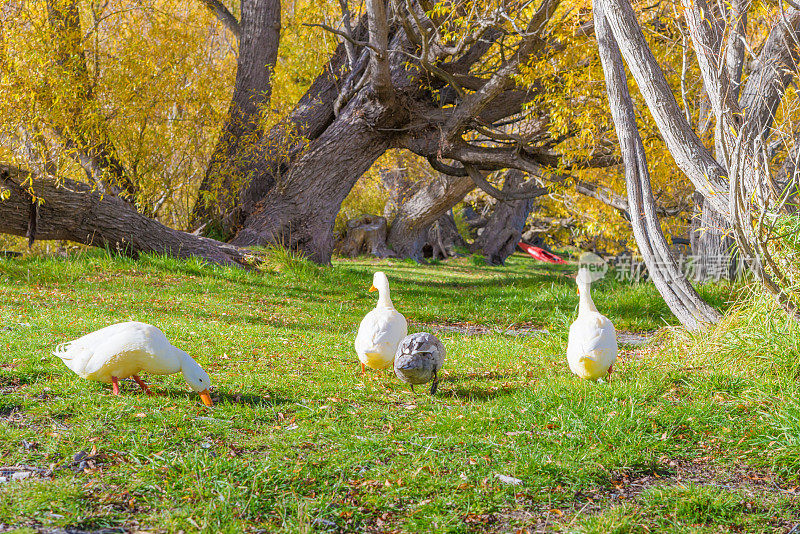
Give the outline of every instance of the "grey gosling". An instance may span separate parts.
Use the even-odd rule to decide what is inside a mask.
[[[413,393],[413,386],[433,381],[430,391],[431,395],[436,393],[438,386],[438,372],[442,367],[445,356],[445,349],[440,340],[430,333],[421,332],[409,335],[401,340],[394,359],[394,369],[396,376],[402,381],[409,384]]]

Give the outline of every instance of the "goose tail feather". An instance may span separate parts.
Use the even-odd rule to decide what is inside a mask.
[[[72,360],[75,356],[75,352],[73,349],[73,341],[58,344],[52,353],[52,354],[58,357],[63,360]]]

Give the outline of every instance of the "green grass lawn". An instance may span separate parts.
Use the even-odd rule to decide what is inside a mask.
[[[566,331],[577,310],[573,266],[558,269],[515,255],[505,267],[478,266],[469,257],[427,266],[403,262],[338,261],[326,269],[286,257],[273,260],[261,274],[147,256],[135,262],[95,252],[66,259],[0,260],[0,466],[30,466],[53,471],[0,485],[0,529],[67,526],[90,530],[113,527],[154,531],[259,532],[788,532],[800,519],[797,493],[800,441],[797,328],[768,313],[752,317],[734,310],[725,324],[702,336],[683,334],[651,284],[623,284],[610,278],[593,285],[594,302],[623,332],[661,331],[648,347],[624,346],[612,383],[585,383],[570,373],[565,360]],[[76,378],[51,352],[55,345],[117,321],[145,321],[160,327],[175,345],[192,354],[213,379],[215,408],[206,409],[179,376],[145,377],[158,396],[146,398],[130,380],[123,383],[123,396],[112,397],[109,386]],[[438,395],[413,394],[388,371],[361,374],[352,343],[361,317],[375,305],[375,294],[368,293],[373,270],[387,272],[395,305],[408,319],[411,333],[437,326],[480,326],[481,336],[451,330],[438,332],[448,351]],[[721,284],[701,286],[702,295],[722,310],[742,288]],[[526,326],[549,332],[519,337],[503,332]],[[68,466],[81,450],[93,458],[85,464]]]

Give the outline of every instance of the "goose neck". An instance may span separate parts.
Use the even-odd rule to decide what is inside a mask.
[[[596,312],[598,311],[592,299],[590,289],[590,284],[580,284],[579,287],[580,294],[579,307],[579,315],[592,312]]]
[[[187,353],[179,348],[173,347],[173,353],[180,363],[181,370],[185,370],[193,366],[197,366],[197,364],[191,356]]]
[[[394,308],[392,301],[391,301],[389,289],[388,287],[379,287],[379,299],[378,297],[377,307],[390,308]]]

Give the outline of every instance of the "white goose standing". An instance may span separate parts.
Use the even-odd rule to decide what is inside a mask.
[[[384,369],[390,366],[394,360],[396,350],[400,342],[407,334],[407,323],[405,317],[395,309],[391,300],[388,280],[385,274],[381,271],[374,273],[372,285],[368,291],[379,291],[379,298],[375,309],[367,313],[361,322],[355,341],[355,349],[361,363],[362,373],[366,366],[375,369]]]
[[[191,388],[199,394],[204,404],[208,406],[213,406],[209,391],[210,379],[206,372],[185,352],[171,345],[161,330],[149,324],[138,322],[124,322],[111,325],[83,336],[75,340],[58,345],[52,353],[60,358],[68,368],[83,378],[112,384],[113,395],[119,395],[119,379],[132,377],[147,394],[153,394],[139,376],[140,372],[162,375],[181,372]]]
[[[578,317],[570,326],[567,350],[567,359],[571,371],[582,378],[593,380],[606,376],[610,376],[613,364],[616,360],[618,350],[616,333],[614,326],[610,320],[599,313],[591,297],[590,287],[592,280],[591,273],[585,268],[580,268],[576,280],[580,297]]]

